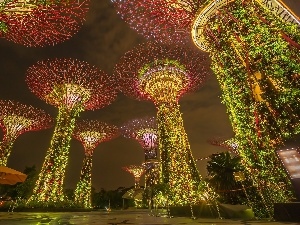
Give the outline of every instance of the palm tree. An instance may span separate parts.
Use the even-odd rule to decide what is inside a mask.
[[[241,158],[238,156],[232,156],[228,151],[212,155],[210,161],[208,161],[207,170],[209,178],[210,176],[209,183],[216,191],[220,196],[220,202],[231,204],[241,204],[245,199],[245,195],[241,183],[236,180],[233,173],[243,171],[243,167],[241,163],[240,164]]]

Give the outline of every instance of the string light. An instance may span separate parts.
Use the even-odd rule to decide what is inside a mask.
[[[190,26],[198,9],[201,7],[204,1],[201,0],[197,1],[169,0],[112,0],[113,3],[118,13],[124,21],[128,23],[130,27],[147,38],[150,39],[165,43],[185,43],[190,40]]]
[[[12,149],[14,143],[17,137],[22,134],[29,131],[35,131],[50,128],[53,124],[52,118],[46,113],[43,110],[37,109],[31,106],[20,103],[15,101],[7,100],[0,100],[0,125],[4,132],[3,139],[0,145],[0,166],[7,166],[7,161]]]
[[[145,172],[144,166],[132,165],[128,165],[130,166],[122,167],[122,169],[128,172],[133,175],[134,179],[134,187],[135,189],[139,189],[140,187],[140,179],[141,177]]]
[[[145,157],[145,161],[143,164],[145,168],[145,188],[150,187],[159,182],[159,165],[157,153],[158,147],[158,132],[156,120],[154,117],[145,117],[140,119],[134,119],[125,123],[121,126],[120,130],[123,136],[127,138],[131,138],[137,140],[143,148]]]
[[[206,1],[205,6],[202,1],[197,5],[194,0],[180,1],[170,1],[150,0],[144,1],[139,5],[135,4],[130,5],[127,1],[117,3],[122,10],[117,9],[124,19],[137,29],[146,27],[152,31],[151,20],[147,15],[153,13],[155,20],[159,16],[166,18],[161,20],[160,26],[164,26],[174,32],[178,21],[183,21],[188,18],[185,28],[191,29],[193,41],[202,50],[209,51],[212,59],[212,68],[217,77],[223,92],[223,101],[226,105],[235,134],[235,142],[238,146],[239,152],[253,182],[258,188],[261,198],[253,204],[256,216],[266,216],[261,207],[260,201],[264,202],[268,216],[273,217],[272,207],[274,202],[284,202],[291,198],[291,194],[287,189],[291,186],[275,154],[275,150],[294,134],[299,133],[299,118],[297,113],[299,109],[299,76],[300,72],[299,55],[300,44],[299,22],[293,14],[277,1],[273,2],[261,0],[241,0],[233,1],[224,0]],[[164,42],[164,31],[157,35],[153,31],[152,37]],[[138,13],[142,19],[143,26],[138,26],[135,17]],[[156,7],[167,8],[174,10],[162,10],[160,14],[156,14]],[[282,188],[277,185],[281,181],[285,181],[286,188]],[[173,14],[180,11],[184,13]],[[131,13],[134,17],[130,18]]]
[[[41,47],[49,45],[54,45],[64,41],[72,37],[80,28],[88,11],[89,0],[37,0],[33,1],[23,0],[18,0],[6,1],[0,1],[0,37],[4,37],[6,39],[14,42],[20,44],[31,47]]]
[[[103,142],[108,141],[118,136],[118,129],[116,126],[110,125],[100,121],[94,120],[82,120],[84,121],[77,122],[74,130],[73,137],[82,143],[83,147],[84,145],[85,154],[81,171],[80,179],[76,186],[75,193],[75,202],[85,208],[92,208],[91,196],[92,186],[92,182],[91,178],[92,172],[92,161],[93,153],[96,148],[99,144]]]
[[[186,49],[176,46],[169,46],[157,45],[149,42],[146,46],[140,45],[133,50],[125,54],[117,65],[115,71],[116,75],[119,76],[121,91],[127,95],[142,100],[149,100],[153,101],[157,109],[158,136],[159,144],[161,168],[161,183],[168,184],[170,187],[169,201],[170,205],[188,205],[197,195],[196,193],[201,179],[191,152],[187,136],[183,124],[182,116],[179,110],[179,106],[178,101],[181,96],[190,91],[195,90],[204,82],[207,75],[204,64],[205,58],[203,55],[190,49]]]
[[[26,81],[31,91],[49,104],[56,106],[59,110],[56,120],[55,130],[40,173],[31,197],[29,201],[35,200],[43,202],[53,202],[64,201],[63,186],[63,182],[65,174],[65,170],[68,162],[68,156],[72,134],[74,130],[76,118],[78,118],[81,112],[85,110],[92,110],[104,107],[112,102],[115,98],[117,93],[115,83],[113,79],[95,67],[91,66],[87,63],[74,59],[52,59],[48,60],[40,61],[28,69],[27,74]]]
[[[223,102],[226,106],[235,134],[235,141],[238,153],[242,158],[242,162],[246,169],[246,177],[251,179],[260,197],[255,199],[249,195],[255,214],[259,217],[273,217],[273,203],[278,202],[286,202],[293,198],[291,191],[291,184],[275,153],[278,148],[288,139],[299,132],[299,86],[298,74],[300,74],[299,56],[300,44],[300,32],[297,24],[286,21],[271,10],[262,1],[221,1],[217,4],[214,0],[204,9],[197,14],[194,24],[194,41],[199,48],[209,51],[212,59],[212,68],[221,86]],[[202,29],[195,30],[201,23]],[[284,186],[278,185],[284,181]]]

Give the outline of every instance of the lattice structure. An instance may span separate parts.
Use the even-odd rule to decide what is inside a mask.
[[[7,100],[0,100],[0,125],[4,133],[2,142],[0,144],[0,166],[7,166],[7,161],[12,149],[14,143],[17,137],[22,134],[29,131],[35,131],[50,128],[53,124],[52,118],[46,113],[43,110],[34,108],[34,107],[20,103],[15,101]]]
[[[204,0],[189,1],[183,0],[116,0],[112,0],[118,13],[131,27],[144,36],[149,39],[154,39],[166,43],[178,42],[183,43],[190,40],[190,27],[197,11],[203,4]]]
[[[2,0],[0,3],[0,36],[16,43],[32,47],[41,47],[49,45],[54,45],[70,38],[79,30],[83,23],[88,10],[89,0],[29,0]]]
[[[193,26],[192,33],[195,44],[202,50],[209,51],[212,59],[212,69],[216,75],[223,93],[222,97],[227,109],[235,135],[235,141],[238,146],[238,153],[242,157],[242,161],[248,172],[247,176],[253,181],[253,185],[257,187],[260,198],[251,200],[256,216],[260,217],[273,216],[273,203],[278,202],[286,202],[292,198],[291,191],[291,185],[285,172],[281,166],[275,152],[287,140],[300,132],[299,113],[300,105],[298,100],[300,96],[299,88],[300,60],[300,22],[278,1],[243,0],[231,1],[222,1],[210,1],[208,5],[197,13]],[[278,185],[285,181],[285,186]]]
[[[142,100],[150,100],[154,102],[158,111],[157,116],[161,170],[161,182],[170,185],[170,204],[179,205],[189,204],[195,198],[197,189],[200,181],[200,177],[194,161],[186,133],[183,124],[182,116],[179,110],[179,106],[178,101],[181,96],[190,91],[195,90],[205,81],[207,74],[204,62],[206,58],[201,54],[192,50],[174,46],[158,46],[153,43],[148,43],[146,46],[142,45],[125,54],[117,65],[115,71],[116,75],[119,76],[120,88],[122,92],[129,96]]]
[[[26,81],[31,91],[46,102],[55,106],[59,109],[58,115],[56,119],[56,125],[48,151],[31,198],[44,202],[55,202],[64,200],[63,189],[63,181],[65,174],[65,169],[67,165],[70,142],[75,125],[76,118],[78,118],[80,113],[85,110],[92,110],[101,108],[109,104],[115,99],[117,92],[115,88],[116,84],[112,78],[92,65],[91,67],[88,63],[73,59],[52,59],[39,62],[28,69],[27,74]]]
[[[156,121],[155,117],[145,117],[138,119],[134,119],[123,124],[120,129],[121,132],[124,137],[134,139],[138,141],[142,147],[144,151],[145,157],[145,161],[143,164],[145,167],[146,172],[145,173],[145,187],[150,187],[159,182],[159,165],[157,153],[158,149],[158,130]]]
[[[229,139],[219,138],[215,138],[208,140],[209,143],[213,145],[222,147],[233,153],[237,155],[239,154],[238,151],[238,145],[234,139],[234,138]]]
[[[132,165],[130,165],[126,167],[122,167],[122,169],[128,172],[134,176],[134,188],[136,189],[140,188],[140,182],[139,184],[141,176],[143,175],[145,171],[144,166]]]
[[[117,126],[109,125],[103,122],[96,120],[85,120],[76,123],[76,126],[73,135],[73,137],[81,142],[84,147],[85,152],[85,156],[83,161],[83,165],[81,171],[80,179],[76,186],[75,193],[75,202],[85,208],[92,208],[91,196],[92,184],[92,178],[91,180],[92,172],[92,161],[93,153],[96,148],[99,144],[103,142],[108,141],[118,136],[119,132]]]

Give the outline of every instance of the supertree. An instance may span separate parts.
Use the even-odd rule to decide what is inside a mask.
[[[171,191],[169,194],[170,204],[182,205],[189,204],[194,197],[200,181],[200,176],[194,161],[180,111],[178,101],[181,96],[190,91],[197,89],[200,84],[204,82],[207,74],[204,64],[205,56],[191,49],[187,49],[177,46],[169,46],[158,45],[150,42],[146,46],[141,45],[125,54],[115,68],[115,73],[119,78],[120,88],[122,92],[129,96],[142,100],[148,100],[153,101],[157,109],[158,136],[159,142],[161,172],[160,182],[169,185]]]
[[[134,176],[134,187],[135,189],[139,189],[140,187],[140,180],[141,176],[145,173],[145,169],[143,165],[140,166],[136,165],[128,165],[130,166],[122,167],[122,169],[128,172]]]
[[[143,164],[145,167],[145,188],[150,187],[159,182],[159,163],[157,154],[158,148],[158,132],[157,125],[155,117],[145,117],[138,119],[134,119],[123,124],[120,129],[121,134],[125,137],[137,140],[143,148],[145,157],[145,161]]]
[[[80,28],[88,11],[89,0],[0,0],[0,37],[2,37],[13,42],[27,46],[41,47],[49,45],[53,45],[64,41],[73,36]]]
[[[184,43],[191,40],[189,27],[193,20],[193,16],[204,1],[200,0],[192,1],[195,3],[190,5],[189,1],[181,0],[112,0],[118,14],[120,14],[121,18],[129,24],[131,28],[132,28],[147,38],[166,43],[176,42]]]
[[[214,137],[214,138],[208,140],[208,144],[209,142],[212,146],[213,145],[225,148],[226,149],[230,152],[235,153],[233,154],[239,155],[238,150],[238,145],[235,140],[234,138],[227,139],[218,137]]]
[[[31,131],[35,131],[50,128],[53,124],[52,118],[46,113],[43,110],[35,108],[29,105],[25,105],[21,103],[15,101],[7,100],[0,100],[0,125],[4,133],[2,142],[0,144],[0,166],[6,166],[8,158],[10,155],[14,143],[18,136],[26,132]]]
[[[40,173],[34,189],[32,197],[29,199],[45,202],[55,202],[64,200],[63,189],[63,182],[66,166],[68,161],[68,157],[70,142],[75,125],[76,118],[78,118],[81,112],[85,110],[92,110],[101,108],[109,104],[115,99],[117,92],[114,80],[103,72],[85,62],[74,59],[50,59],[48,60],[40,61],[28,69],[27,74],[26,81],[31,91],[40,98],[48,103],[58,107],[59,111],[56,120],[55,130]]]
[[[242,161],[262,197],[254,205],[257,216],[264,216],[265,212],[261,212],[259,204],[264,200],[269,216],[273,214],[272,210],[274,202],[286,202],[292,197],[289,191],[291,185],[275,153],[276,149],[295,134],[299,133],[299,105],[300,44],[299,19],[281,1],[261,0],[219,0],[201,1],[188,0],[184,1],[172,0],[142,0],[140,4],[133,4],[116,2],[130,20],[135,21],[136,17],[141,12],[152,12],[156,21],[158,16],[167,18],[174,17],[166,21],[161,19],[161,26],[169,27],[184,26],[191,31],[193,40],[197,47],[210,53],[212,61],[212,68],[218,79],[222,92],[223,103],[227,106],[227,110],[230,118]],[[139,25],[141,29],[151,24],[151,13],[143,15],[143,26]],[[165,34],[157,32],[152,37],[161,41],[165,41]],[[171,10],[163,10],[157,15],[157,7]],[[286,183],[286,188],[277,185],[282,182]],[[129,11],[132,15],[130,17],[125,13]],[[132,23],[134,27],[138,23]],[[170,29],[172,33],[174,29]]]
[[[91,200],[92,178],[91,180],[92,170],[92,161],[93,153],[96,148],[99,144],[103,142],[108,141],[118,136],[119,132],[117,126],[109,125],[103,122],[96,120],[82,120],[84,121],[77,122],[74,130],[73,137],[80,141],[84,147],[85,153],[84,159],[79,182],[77,184],[75,191],[75,202],[82,205],[85,208],[92,208]]]

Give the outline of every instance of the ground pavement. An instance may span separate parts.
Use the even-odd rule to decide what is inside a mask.
[[[145,210],[115,210],[117,211],[106,212],[102,211],[84,212],[58,212],[44,213],[22,212],[0,212],[0,225],[125,225],[196,225],[270,225],[278,225],[282,224],[291,225],[295,225],[300,223],[274,222],[263,220],[255,220],[247,221],[223,219],[199,218],[194,219],[181,217],[171,218],[152,216],[149,215],[149,211]]]

